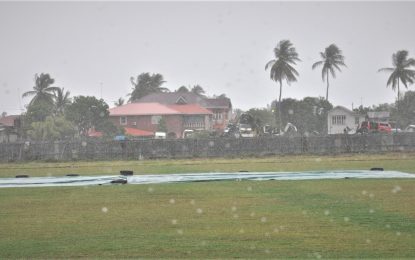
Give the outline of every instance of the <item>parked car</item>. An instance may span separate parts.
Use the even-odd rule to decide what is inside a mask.
[[[361,124],[360,128],[355,132],[358,133],[363,134],[368,133],[392,133],[392,128],[390,124],[386,122],[381,122],[367,121],[363,121]]]
[[[404,130],[404,132],[415,132],[415,125],[408,125]]]

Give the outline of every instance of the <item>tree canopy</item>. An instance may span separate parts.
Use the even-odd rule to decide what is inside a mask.
[[[295,68],[296,62],[300,61],[298,54],[295,48],[292,43],[288,40],[283,40],[278,43],[274,50],[275,59],[271,60],[266,64],[265,69],[266,70],[270,67],[270,78],[274,81],[279,82],[280,87],[279,90],[279,100],[278,104],[282,103],[281,102],[282,90],[282,83],[284,80],[289,84],[296,81],[299,74]],[[281,111],[279,107],[279,124],[282,125]]]
[[[169,90],[161,86],[166,82],[161,74],[159,74],[141,73],[141,74],[136,77],[137,78],[131,77],[130,79],[131,83],[133,86],[132,92],[127,95],[131,97],[129,98],[129,102],[140,99],[140,98],[152,93],[168,92]]]
[[[103,99],[98,100],[98,99],[92,96],[77,96],[73,98],[73,103],[67,108],[66,113],[66,118],[75,124],[78,130],[79,135],[83,136],[87,136],[89,131],[93,127],[98,130],[101,124],[104,124],[106,120],[108,120],[109,115],[108,106]]]
[[[312,65],[312,69],[314,69],[320,66],[322,66],[322,79],[327,82],[326,95],[326,100],[328,100],[329,84],[329,73],[334,79],[336,76],[335,70],[341,71],[340,65],[346,67],[346,64],[344,62],[344,57],[341,50],[334,44],[332,44],[326,48],[324,52],[320,52],[320,55],[322,60],[316,62]]]
[[[41,102],[45,102],[53,105],[55,96],[53,92],[58,91],[59,88],[50,85],[54,84],[55,80],[51,78],[49,74],[45,74],[41,73],[40,75],[36,74],[35,75],[35,85],[33,88],[33,90],[23,93],[22,97],[28,97],[33,96],[29,104],[30,105]]]

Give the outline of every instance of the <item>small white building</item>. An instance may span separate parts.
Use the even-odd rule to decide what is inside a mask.
[[[345,128],[347,133],[355,133],[359,126],[361,122],[365,120],[365,116],[361,115],[346,108],[341,106],[337,106],[328,112],[328,134],[341,134],[345,133]]]

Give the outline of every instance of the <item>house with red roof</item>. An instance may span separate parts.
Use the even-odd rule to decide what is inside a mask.
[[[212,130],[212,112],[196,104],[188,104],[176,105],[178,104],[167,105],[154,102],[150,102],[148,103],[130,103],[109,109],[110,119],[115,125],[123,127],[126,131],[126,134],[137,136],[154,136],[155,132],[161,131],[161,120],[163,119],[169,137],[178,138],[182,137],[184,130]]]
[[[20,116],[18,115],[10,115],[8,116],[0,117],[0,143],[16,142],[17,141],[19,137],[18,130],[20,126]]]
[[[194,93],[190,92],[163,92],[161,93],[153,93],[145,96],[137,100],[134,100],[134,103],[143,103],[154,102],[165,105],[184,105],[195,104],[200,106],[208,110],[212,113],[212,129],[222,133],[228,124],[232,114],[232,104],[230,99],[226,97],[209,98],[204,96],[198,95]]]

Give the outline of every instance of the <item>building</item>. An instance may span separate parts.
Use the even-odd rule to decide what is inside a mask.
[[[154,102],[159,103],[165,105],[185,105],[196,104],[208,110],[212,113],[212,129],[221,133],[222,133],[228,124],[231,118],[232,114],[232,104],[230,99],[226,97],[209,98],[207,97],[201,96],[191,92],[172,92],[170,93],[153,93],[134,101],[134,103],[145,103]]]
[[[18,130],[20,127],[20,116],[18,115],[8,115],[10,116],[5,116],[0,118],[0,143],[4,143],[15,142],[17,141],[19,137]]]
[[[377,111],[373,112],[369,112],[367,113],[367,117],[368,121],[381,122],[389,122],[390,116],[390,112],[386,111]]]
[[[327,116],[328,124],[328,134],[341,134],[346,132],[351,133],[355,133],[359,126],[361,122],[365,121],[365,116],[361,115],[346,108],[341,106],[337,106],[328,112],[328,118]]]
[[[131,103],[110,109],[110,119],[115,125],[123,127],[131,133],[140,131],[143,133],[167,132],[167,135],[171,138],[178,138],[182,137],[185,130],[212,130],[212,112],[196,104],[168,105],[152,102],[150,103]]]

